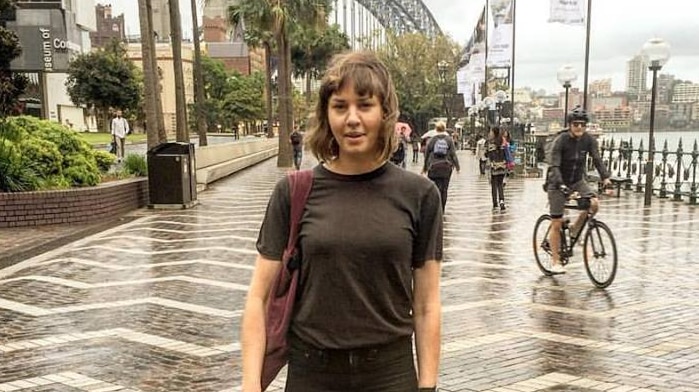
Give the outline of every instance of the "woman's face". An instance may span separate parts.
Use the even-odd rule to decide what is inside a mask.
[[[330,97],[328,111],[328,118],[331,131],[339,146],[340,158],[361,159],[375,159],[379,149],[379,139],[383,123],[383,111],[378,96],[358,96],[355,91],[354,86],[350,84],[335,93]]]

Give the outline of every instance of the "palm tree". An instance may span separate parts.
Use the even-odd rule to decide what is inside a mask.
[[[292,69],[290,37],[295,25],[305,25],[319,28],[326,23],[325,17],[330,9],[330,0],[269,0],[274,18],[274,35],[279,55],[279,120],[280,124],[279,137],[279,150],[277,167],[291,167],[292,157],[291,145],[287,142],[293,123],[292,87],[291,82]]]
[[[228,14],[229,23],[234,26],[244,25],[246,44],[253,48],[257,48],[262,47],[264,51],[265,63],[265,85],[266,113],[268,128],[268,137],[274,137],[272,125],[273,121],[272,86],[272,69],[271,65],[272,47],[274,40],[272,32],[274,20],[267,0],[249,0],[229,7]]]
[[[299,77],[305,77],[306,83],[305,102],[306,106],[310,106],[311,100],[311,79],[319,77],[324,71],[333,55],[349,49],[350,48],[348,37],[341,31],[336,24],[328,28],[319,29],[306,26],[300,26],[294,33],[294,40],[295,44],[292,47],[292,61],[294,68],[294,76]]]
[[[172,49],[175,84],[176,116],[176,140],[179,142],[189,142],[187,126],[187,119],[185,95],[184,78],[182,66],[183,65],[181,48],[182,36],[182,29],[180,12],[179,7],[179,0],[168,0],[171,30],[171,45]]]
[[[148,149],[155,147],[159,142],[157,108],[156,96],[159,92],[156,86],[157,72],[153,67],[154,45],[152,24],[149,23],[149,8],[151,0],[138,0],[139,12],[139,18],[141,34],[141,45],[142,59],[144,78],[144,102],[147,136],[147,145]]]
[[[204,146],[208,145],[206,130],[207,131],[206,122],[202,111],[205,99],[204,94],[204,84],[203,79],[201,58],[200,37],[198,22],[198,6],[196,0],[191,0],[194,53],[194,62],[193,66],[194,78],[194,113],[196,120],[196,131],[199,136],[199,145]],[[207,0],[203,0],[203,4],[206,4]]]

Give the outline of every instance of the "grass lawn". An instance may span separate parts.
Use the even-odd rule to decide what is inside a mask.
[[[112,135],[108,133],[104,133],[100,132],[96,133],[86,132],[78,133],[78,135],[91,144],[106,144],[110,143],[112,139]],[[146,142],[147,134],[131,134],[126,137],[126,142]]]

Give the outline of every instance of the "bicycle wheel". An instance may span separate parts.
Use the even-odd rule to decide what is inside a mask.
[[[599,221],[595,221],[586,233],[583,246],[583,257],[586,271],[588,276],[595,286],[599,288],[606,288],[612,283],[615,277],[617,269],[617,251],[614,237],[611,231],[607,225]]]
[[[553,275],[552,268],[551,252],[549,240],[549,233],[551,221],[551,215],[545,214],[540,216],[534,226],[533,241],[533,249],[536,261],[539,268],[545,275],[549,276]]]

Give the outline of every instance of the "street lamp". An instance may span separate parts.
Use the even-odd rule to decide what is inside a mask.
[[[649,155],[646,167],[646,181],[644,199],[644,206],[649,207],[651,203],[653,184],[654,155],[655,151],[654,133],[655,103],[657,95],[657,73],[668,60],[670,56],[670,44],[659,38],[652,38],[643,45],[642,52],[648,61],[650,71],[652,71],[652,79],[651,100],[650,113],[649,136]]]
[[[446,75],[449,67],[449,63],[441,59],[437,64],[439,76],[442,87],[442,93],[444,111],[447,118],[447,128],[449,124],[449,116],[450,118],[449,111],[447,106],[447,102],[446,81]]]
[[[495,98],[497,114],[498,114],[498,118],[497,123],[499,127],[501,123],[501,116],[502,118],[501,112],[503,104],[506,100],[507,98],[507,94],[506,92],[502,90],[497,90],[494,97]]]
[[[565,128],[567,125],[568,99],[569,88],[571,87],[571,83],[577,79],[577,74],[574,67],[568,64],[563,66],[558,70],[557,77],[558,81],[560,82],[565,89],[565,101],[564,112],[563,127]]]

